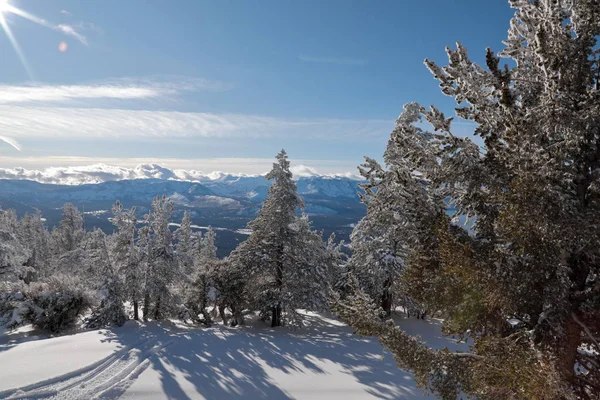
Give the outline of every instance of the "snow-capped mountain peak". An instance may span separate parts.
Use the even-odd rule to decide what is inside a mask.
[[[30,180],[42,183],[67,185],[94,184],[112,181],[144,179],[172,180],[194,182],[211,182],[218,181],[223,183],[238,184],[242,178],[251,178],[250,180],[261,180],[265,178],[261,175],[235,174],[216,171],[206,173],[194,170],[173,169],[154,163],[140,164],[133,168],[129,168],[102,164],[95,164],[84,166],[52,167],[41,170],[37,170],[21,168],[0,168],[0,179]],[[291,169],[297,179],[316,177],[343,178],[357,180],[361,178],[349,173],[345,174],[327,175],[319,174],[315,169],[303,165],[299,165]]]

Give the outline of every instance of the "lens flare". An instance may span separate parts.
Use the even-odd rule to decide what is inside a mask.
[[[0,0],[0,28],[2,28],[11,43],[14,50],[21,62],[28,75],[30,80],[36,80],[22,50],[19,45],[10,28],[7,18],[8,15],[20,17],[41,26],[61,33],[74,38],[83,44],[87,46],[87,39],[71,26],[62,24],[55,25],[28,12],[16,7],[10,3],[13,0]],[[59,51],[63,52],[67,51],[68,47],[65,43],[59,45]]]
[[[10,6],[11,7],[9,3],[9,0],[0,0],[0,13],[3,13],[9,11]]]

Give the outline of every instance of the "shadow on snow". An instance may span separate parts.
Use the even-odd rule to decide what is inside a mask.
[[[181,387],[177,377],[182,376],[192,384],[197,393],[207,398],[223,399],[243,397],[247,398],[292,399],[291,395],[279,386],[277,380],[270,376],[274,371],[286,374],[300,374],[308,372],[316,374],[330,374],[319,365],[330,362],[337,364],[341,373],[353,375],[354,380],[365,386],[366,393],[381,399],[394,399],[410,396],[419,396],[423,394],[415,388],[412,376],[398,368],[390,353],[384,350],[375,339],[353,335],[351,329],[336,322],[314,314],[306,317],[307,326],[297,330],[282,328],[274,329],[254,327],[229,328],[221,326],[205,329],[181,329],[170,323],[152,323],[141,329],[120,328],[100,331],[106,337],[103,341],[117,342],[122,347],[136,347],[137,343],[151,343],[156,346],[169,345],[164,350],[148,357],[152,368],[159,374],[163,394],[168,398],[191,399],[189,391]],[[128,387],[120,387],[113,395],[117,397],[126,391]]]

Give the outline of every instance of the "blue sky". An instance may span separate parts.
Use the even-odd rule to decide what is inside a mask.
[[[406,101],[438,105],[443,111],[452,112],[453,100],[442,95],[422,60],[427,57],[444,64],[446,45],[463,42],[473,59],[482,63],[486,46],[500,51],[513,12],[503,0],[434,0],[427,2],[397,1],[304,1],[80,0],[9,0],[9,7],[0,4],[0,11],[23,56],[19,56],[6,32],[0,31],[0,137],[17,142],[21,150],[0,142],[0,166],[33,168],[100,163],[129,166],[142,162],[156,162],[176,168],[258,173],[267,170],[274,155],[283,146],[293,161],[324,173],[354,171],[364,155],[380,158],[394,121]],[[464,135],[472,128],[467,125],[455,126]]]

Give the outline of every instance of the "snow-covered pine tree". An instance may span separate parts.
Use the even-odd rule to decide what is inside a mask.
[[[242,263],[234,261],[232,257],[224,260],[220,260],[215,263],[212,278],[215,289],[216,301],[220,317],[226,326],[230,321],[231,326],[244,325],[243,310],[249,307],[250,299],[250,287],[248,284],[248,271]],[[227,309],[231,310],[232,319],[228,320]]]
[[[313,290],[320,285],[327,285],[324,276],[326,267],[321,258],[325,246],[321,237],[319,247],[311,230],[307,227],[308,221],[296,216],[296,210],[304,207],[303,201],[297,193],[297,186],[293,180],[286,152],[282,150],[277,156],[277,161],[266,177],[273,182],[257,218],[248,224],[252,231],[247,240],[239,245],[230,257],[233,265],[242,265],[248,272],[251,288],[250,292],[254,297],[254,307],[265,316],[270,313],[272,326],[281,326],[283,322],[283,311],[285,306],[288,317],[294,318],[297,308],[309,307],[321,301],[321,291],[315,292],[312,300],[303,289],[310,286]],[[315,250],[314,258],[308,253]]]
[[[86,285],[90,288],[96,288],[97,285],[101,285],[107,273],[112,274],[114,271],[109,253],[106,234],[100,228],[95,228],[91,231],[86,233],[81,245],[84,254],[84,258],[82,271],[85,271],[84,276],[90,278]]]
[[[329,308],[327,304],[331,282],[328,275],[333,266],[334,260],[321,233],[313,230],[307,215],[296,217],[295,222],[289,226],[294,231],[290,238],[291,240],[286,250],[288,267],[284,273],[285,283],[284,289],[287,294],[284,303],[288,308],[286,313],[293,323],[297,324],[301,322],[300,315],[296,313],[296,309],[302,308],[314,311],[323,311]]]
[[[147,261],[148,269],[146,275],[146,288],[147,300],[153,303],[153,315],[154,319],[162,319],[171,306],[171,286],[177,274],[177,261],[175,257],[172,239],[172,234],[169,228],[169,223],[173,212],[174,206],[172,201],[164,195],[158,196],[153,200],[151,211],[145,217],[145,222],[148,227]],[[148,305],[144,304],[145,309],[148,310]],[[147,313],[143,316],[147,319]]]
[[[117,269],[113,263],[110,256],[109,251],[108,239],[102,230],[97,228],[87,234],[85,250],[87,255],[86,260],[89,265],[97,272],[99,282],[97,291],[100,303],[93,311],[92,315],[88,321],[88,326],[95,328],[99,327],[114,326],[121,326],[128,319],[124,307],[124,295],[122,282]]]
[[[58,274],[50,274],[43,262],[48,260],[38,258],[35,262],[33,256],[37,245],[42,245],[37,254],[47,256],[49,252],[47,246],[48,233],[41,223],[39,216],[27,216],[19,222],[13,210],[0,210],[0,280],[2,284],[0,299],[0,322],[10,329],[25,323],[31,323],[37,327],[57,332],[71,325],[91,305],[90,298],[77,278]],[[44,266],[44,282],[32,282],[40,276],[38,268]],[[82,254],[78,246],[77,251],[68,252]],[[82,265],[78,262],[77,267]]]
[[[51,253],[49,233],[42,219],[39,209],[35,214],[26,214],[20,221],[18,231],[18,236],[21,243],[29,252],[30,256],[26,262],[26,266],[30,268],[29,273],[27,276],[26,283],[49,276],[50,272],[49,268],[51,259]]]
[[[378,302],[389,318],[394,304],[402,306],[406,312],[421,315],[422,311],[408,295],[402,275],[405,260],[408,255],[407,246],[421,235],[427,237],[433,233],[427,224],[443,212],[440,197],[432,196],[433,192],[426,189],[426,184],[418,175],[412,176],[405,171],[415,171],[416,165],[408,159],[408,154],[400,154],[395,141],[391,140],[384,158],[387,167],[386,171],[375,160],[368,158],[358,169],[367,182],[360,185],[365,192],[360,194],[361,200],[367,207],[367,213],[356,226],[351,236],[352,256],[349,262],[349,271],[353,274],[362,290]],[[432,136],[418,130],[411,139],[402,145],[422,161],[433,155],[427,153],[427,143]],[[403,120],[412,116],[416,105],[408,104],[399,120]],[[424,232],[416,232],[422,228],[426,228]]]
[[[9,281],[26,280],[30,274],[29,267],[24,265],[29,257],[29,253],[21,243],[17,235],[18,223],[14,210],[4,210],[0,209],[0,281]]]
[[[184,211],[184,212],[180,227],[175,231],[174,236],[177,241],[176,248],[175,248],[179,265],[180,272],[182,275],[182,280],[189,280],[193,272],[193,264],[194,260],[193,253],[194,244],[193,241],[194,237],[191,226],[191,217],[189,211]]]
[[[151,276],[150,269],[150,246],[151,242],[150,231],[150,227],[147,225],[140,228],[138,231],[137,247],[138,251],[138,264],[142,277],[142,283],[143,305],[142,311],[143,315],[143,320],[147,321],[150,315],[151,296],[150,289],[151,289],[148,280]]]
[[[12,232],[18,232],[19,222],[15,209],[11,209],[3,210],[0,206],[0,221],[5,229]]]
[[[83,217],[72,203],[66,203],[63,207],[63,217],[59,226],[53,229],[50,236],[50,246],[52,250],[50,266],[50,273],[76,274],[81,277],[85,277],[83,280],[93,278],[94,274],[94,270],[84,270],[86,255],[84,249],[84,243],[85,233]]]
[[[188,210],[185,210],[179,228],[172,234],[175,241],[175,256],[177,264],[172,291],[173,299],[174,303],[181,309],[177,313],[184,319],[190,318],[194,320],[194,311],[189,308],[195,304],[188,301],[193,290],[194,271],[195,254],[198,241],[201,240],[201,233],[194,234],[191,227],[191,216]]]
[[[142,268],[142,263],[139,250],[136,245],[135,240],[136,234],[137,218],[135,214],[137,208],[133,207],[128,211],[125,211],[121,203],[118,200],[112,208],[113,217],[112,222],[117,230],[114,236],[112,251],[113,262],[123,281],[123,295],[126,300],[130,301],[133,308],[133,316],[135,320],[139,320],[139,305],[142,299],[144,283],[144,272]]]
[[[198,247],[199,252],[198,254],[200,259],[204,262],[213,261],[217,259],[216,233],[210,225],[201,240],[202,245]]]
[[[328,276],[327,280],[333,289],[339,292],[344,292],[347,290],[348,282],[348,266],[349,256],[344,251],[345,242],[343,241],[336,242],[336,234],[332,232],[327,241],[327,249],[330,259],[328,271]]]
[[[252,280],[253,290],[255,297],[256,308],[264,314],[271,312],[271,326],[282,326],[282,312],[287,295],[286,268],[294,268],[288,262],[288,254],[294,231],[290,228],[296,219],[296,209],[305,207],[303,201],[297,193],[296,183],[292,179],[292,175],[286,152],[282,149],[276,157],[277,162],[273,164],[273,169],[267,174],[266,178],[273,181],[257,218],[248,224],[252,231],[247,240],[239,245],[231,255],[234,263],[238,263],[246,267]]]
[[[469,139],[452,135],[451,121],[438,110],[409,105],[396,125],[386,155],[386,165],[398,178],[398,192],[409,195],[421,183],[426,195],[411,202],[404,214],[414,235],[407,242],[406,272],[411,295],[444,314],[446,333],[468,335],[473,341],[472,354],[441,353],[430,349],[415,362],[413,346],[396,328],[378,321],[364,301],[334,307],[364,334],[375,334],[392,350],[401,364],[412,369],[420,380],[447,398],[463,393],[481,398],[523,399],[593,399],[600,390],[600,289],[600,248],[597,244],[600,233],[600,51],[596,40],[600,34],[600,2],[594,1],[510,0],[516,10],[501,56],[512,59],[511,66],[500,67],[500,58],[488,49],[485,69],[471,61],[462,45],[447,50],[450,64],[442,68],[427,60],[426,64],[440,82],[443,93],[453,97],[462,105],[456,111],[458,116],[475,124],[475,134],[483,138],[483,150]],[[475,216],[470,232],[437,211],[440,197],[449,199],[459,216]],[[422,118],[432,124],[437,134],[432,142],[420,127]],[[436,380],[441,371],[452,371],[452,379]]]
[[[63,217],[58,228],[54,230],[57,245],[59,246],[58,252],[67,252],[75,250],[78,248],[85,235],[85,233],[83,217],[75,205],[66,202],[63,207]]]
[[[195,322],[199,321],[198,316],[202,314],[202,322],[208,326],[213,322],[208,309],[211,292],[214,296],[215,286],[214,280],[217,267],[218,259],[216,254],[217,250],[215,243],[216,237],[215,231],[210,226],[205,235],[198,235],[193,253],[193,271],[191,275],[191,283],[186,298],[186,303],[187,307],[192,313],[192,318]]]

